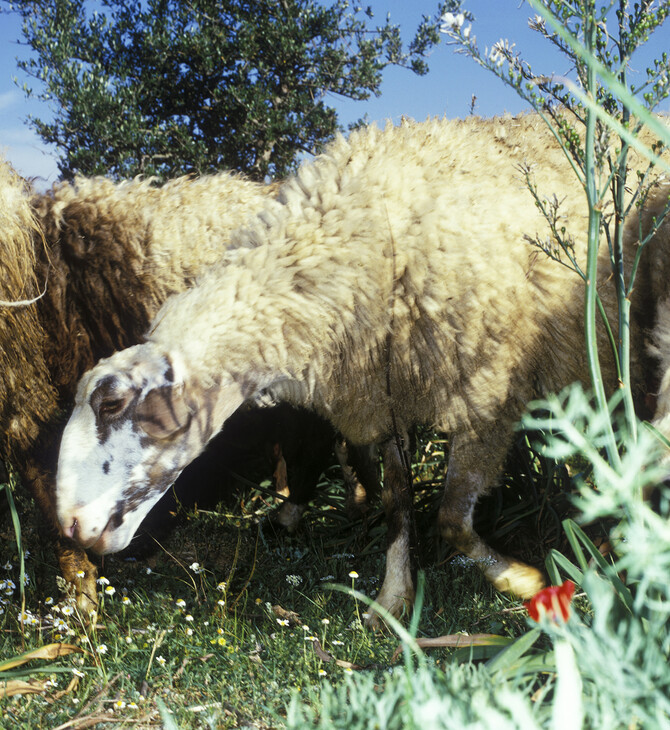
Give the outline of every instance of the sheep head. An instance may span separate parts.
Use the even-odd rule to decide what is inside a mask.
[[[101,554],[118,551],[127,546],[144,517],[185,468],[201,451],[243,401],[240,387],[231,379],[225,379],[203,388],[188,374],[182,356],[151,343],[129,348],[101,361],[83,377],[79,386],[74,410],[63,434],[58,465],[56,497],[58,519],[64,535]]]

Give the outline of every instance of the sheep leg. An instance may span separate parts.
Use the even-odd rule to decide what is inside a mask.
[[[412,480],[406,466],[409,462],[408,455],[401,452],[400,439],[392,438],[382,444],[380,448],[384,473],[382,496],[387,524],[387,541],[386,564],[384,581],[376,602],[394,616],[398,617],[409,610],[413,603],[415,595],[414,580],[414,546],[415,546]],[[380,618],[376,612],[372,611],[367,621],[368,626],[375,628],[380,625]]]
[[[52,450],[58,446],[60,432],[41,438],[23,461],[23,467],[20,471],[22,482],[28,487],[38,507],[43,528],[40,533],[53,546],[61,574],[67,583],[73,587],[77,605],[84,619],[88,620],[92,611],[97,611],[97,568],[89,559],[84,549],[68,538],[59,536],[57,527],[55,507],[53,497],[55,490],[54,478],[50,470],[43,464],[56,463],[56,459],[52,454]]]
[[[278,463],[273,456],[273,463],[276,478],[275,487],[282,494],[282,487],[288,493],[288,497],[274,515],[273,521],[281,525],[290,533],[297,529],[302,515],[315,495],[319,479],[331,463],[334,434],[332,427],[327,421],[316,417],[314,413],[305,409],[292,407],[287,404],[280,404],[271,410],[260,411],[272,425],[270,441],[280,447],[273,453],[284,461],[284,473],[277,469]]]
[[[347,442],[342,436],[338,435],[335,442],[334,450],[342,471],[345,493],[346,510],[350,519],[355,520],[364,518],[370,508],[370,499],[379,493],[379,470],[377,460],[377,450],[375,445],[363,446],[356,446]]]
[[[271,445],[271,459],[273,466],[273,481],[275,492],[287,498],[277,510],[274,516],[274,521],[291,533],[296,531],[303,513],[307,506],[307,501],[300,503],[295,503],[295,489],[292,494],[289,484],[287,464],[283,454],[281,442],[277,441]]]
[[[457,435],[452,442],[444,493],[439,512],[439,526],[442,538],[475,562],[495,588],[525,598],[531,597],[546,584],[541,571],[526,564],[503,555],[492,549],[473,529],[473,515],[478,498],[489,490],[502,468],[508,444],[500,430],[492,428],[483,438],[463,435]]]

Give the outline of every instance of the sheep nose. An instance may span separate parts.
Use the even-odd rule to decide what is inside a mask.
[[[63,532],[64,536],[76,541],[79,534],[79,525],[78,521],[76,517],[71,519],[71,523],[68,527],[64,527]]]
[[[100,531],[90,524],[87,529],[82,525],[79,519],[75,514],[66,519],[62,524],[64,525],[62,532],[65,537],[72,539],[85,549],[91,547],[100,538]]]

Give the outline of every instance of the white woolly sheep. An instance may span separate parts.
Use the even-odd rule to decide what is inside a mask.
[[[172,293],[187,288],[201,270],[219,258],[233,230],[261,207],[277,187],[260,185],[228,173],[194,179],[182,178],[157,188],[148,181],[114,183],[104,178],[77,178],[74,183],[59,184],[44,195],[33,195],[29,186],[5,164],[0,164],[0,216],[3,251],[0,263],[0,347],[0,427],[2,456],[16,467],[53,530],[56,526],[53,477],[63,421],[55,416],[58,409],[70,409],[79,377],[101,357],[140,341],[142,335],[161,303]],[[317,480],[332,449],[332,430],[304,414],[288,413],[284,409],[253,416],[241,413],[203,469],[230,464],[232,449],[239,443],[241,430],[251,439],[246,420],[253,418],[254,432],[278,438],[298,465],[301,480],[290,499],[308,499],[310,485]],[[62,574],[79,589],[80,605],[87,611],[96,603],[96,570],[81,547],[60,536],[55,545]],[[302,439],[302,453],[296,453],[300,445],[286,444],[287,432]],[[44,294],[36,303],[24,304],[39,293]],[[77,579],[77,572],[84,570],[85,579]],[[191,478],[189,492],[199,480]],[[9,306],[21,299],[23,306]]]
[[[529,400],[575,381],[588,381],[583,331],[583,280],[530,244],[527,238],[551,241],[549,227],[528,191],[521,167],[528,164],[538,192],[558,202],[559,224],[574,241],[576,257],[585,261],[586,204],[567,161],[538,117],[524,116],[515,119],[409,122],[380,131],[375,126],[336,140],[324,153],[282,186],[277,203],[269,203],[253,224],[233,236],[234,246],[191,290],[170,298],[159,312],[143,343],[100,362],[79,383],[75,408],[62,439],[57,480],[57,514],[64,533],[103,554],[125,547],[145,513],[244,401],[269,391],[276,398],[312,407],[354,444],[380,444],[384,469],[383,496],[389,522],[388,566],[378,602],[396,615],[413,596],[410,555],[412,503],[402,454],[407,430],[418,423],[452,434],[449,467],[438,519],[442,537],[478,563],[494,587],[527,597],[544,585],[540,571],[493,551],[472,529],[472,514],[478,498],[496,482],[516,424]],[[607,312],[616,311],[606,254],[602,254],[600,294]],[[616,375],[603,327],[599,330],[604,378],[611,390],[616,387]],[[637,225],[629,225],[626,246],[635,246]],[[642,350],[640,330],[632,332],[634,353]],[[636,382],[640,382],[638,361],[633,362]],[[662,207],[667,190],[655,200]]]

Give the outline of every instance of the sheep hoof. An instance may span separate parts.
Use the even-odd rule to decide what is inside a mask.
[[[85,577],[80,584],[75,585],[75,593],[77,606],[83,618],[87,621],[95,622],[95,615],[97,615],[98,604],[97,599],[97,588],[95,576],[93,576],[89,579]]]
[[[365,489],[360,483],[356,483],[350,492],[348,492],[345,501],[345,507],[347,515],[351,521],[361,520],[366,516],[370,509],[367,493]]]
[[[88,558],[85,552],[70,540],[60,539],[56,546],[60,570],[63,578],[59,580],[59,586],[67,595],[75,600],[78,610],[85,621],[95,623],[95,618],[92,618],[92,614],[96,613],[98,608],[97,591],[97,568]]]
[[[546,585],[545,579],[542,573],[537,569],[520,562],[514,561],[509,561],[506,568],[504,569],[491,579],[492,584],[499,591],[511,593],[521,598],[527,599],[532,597]]]
[[[296,531],[300,522],[302,515],[306,509],[306,505],[300,505],[286,501],[274,515],[273,520],[287,530],[287,532],[292,533]]]
[[[375,602],[395,618],[401,618],[409,615],[414,602],[414,590],[406,590],[404,596],[390,591],[385,592],[383,586],[382,589]],[[365,620],[365,626],[370,629],[377,630],[386,628],[386,624],[382,615],[371,607]]]

